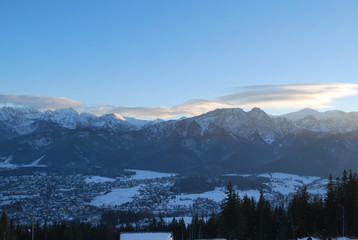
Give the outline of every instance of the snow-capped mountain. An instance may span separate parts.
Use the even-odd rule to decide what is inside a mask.
[[[291,122],[284,118],[270,118],[265,112],[258,108],[253,108],[250,112],[245,112],[241,109],[218,109],[200,116],[195,119],[197,123],[201,126],[202,130],[205,131],[213,125],[222,128],[235,135],[249,139],[258,134],[265,142],[270,143],[274,142],[277,139],[293,133],[297,132],[296,128]]]
[[[55,123],[60,127],[66,129],[74,129],[87,128],[109,130],[116,132],[126,132],[139,129],[147,125],[160,122],[160,120],[151,121],[134,119],[135,118],[122,118],[114,114],[109,114],[98,116],[88,113],[79,113],[71,108],[55,110],[54,111],[50,110],[43,112],[33,109],[14,108],[8,107],[2,107],[0,110],[0,133],[1,135],[1,130],[12,133],[12,136],[29,134],[39,129],[38,122],[44,122]]]
[[[325,176],[347,169],[358,169],[358,120],[357,113],[346,113],[338,111],[331,111],[323,113],[308,109],[278,117],[270,116],[260,109],[256,108],[246,112],[241,109],[218,109],[195,117],[166,121],[148,121],[119,116],[112,114],[97,116],[87,113],[79,113],[72,109],[65,109],[41,112],[29,109],[17,109],[5,107],[0,109],[0,166],[21,166],[44,166],[62,168],[95,169],[95,171],[117,171],[124,168],[133,168],[159,171],[195,173],[203,174],[226,173],[231,171],[257,173],[274,171]]]
[[[270,118],[265,112],[258,108],[255,108],[248,112],[246,112],[241,109],[235,108],[231,109],[218,109],[196,117],[179,119],[181,120],[163,122],[152,127],[144,130],[148,139],[153,138],[157,138],[157,139],[169,136],[175,133],[183,137],[196,135],[203,136],[211,133],[215,133],[219,129],[228,133],[234,137],[242,137],[248,140],[253,140],[258,137],[269,144],[280,138],[290,134],[295,134],[299,129],[291,123],[291,121],[285,118]]]
[[[0,109],[0,121],[3,126],[5,126],[10,129],[13,133],[14,134],[24,135],[34,131],[35,127],[34,125],[35,121],[35,119],[39,118],[41,114],[40,112],[34,109],[21,109],[8,107],[4,107]]]
[[[319,132],[335,134],[340,133],[346,133],[358,130],[358,112],[352,112],[348,113],[341,111],[335,110],[323,112],[319,112],[315,110],[311,109],[304,109],[297,112],[287,114],[280,116],[290,120],[298,128],[304,129],[315,132]]]

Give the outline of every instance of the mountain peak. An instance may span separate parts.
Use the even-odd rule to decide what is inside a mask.
[[[51,112],[62,114],[69,115],[79,115],[79,114],[75,109],[71,108],[61,108],[63,109],[58,109]]]
[[[318,114],[320,114],[320,112],[316,110],[309,108],[305,108],[300,110],[299,111],[286,114],[285,114],[280,117],[284,117],[290,120],[295,121],[299,119],[301,119],[307,116],[314,116]]]
[[[262,109],[255,107],[256,108],[252,108],[248,113],[248,114],[256,116],[259,116],[265,114],[263,115],[267,115]]]
[[[219,108],[214,110],[213,110],[202,115],[232,115],[233,115],[246,113],[240,108]]]

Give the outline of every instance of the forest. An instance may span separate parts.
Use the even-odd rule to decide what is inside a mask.
[[[322,239],[328,239],[340,236],[345,236],[353,238],[358,238],[358,174],[344,171],[341,177],[336,178],[330,177],[327,186],[327,192],[324,198],[310,196],[305,187],[294,194],[287,206],[276,206],[270,203],[264,196],[264,190],[262,190],[258,202],[246,196],[239,196],[230,182],[226,187],[226,197],[222,203],[220,213],[213,213],[209,216],[194,216],[190,224],[186,224],[182,218],[174,219],[168,223],[161,218],[151,218],[148,225],[134,225],[128,224],[117,227],[109,222],[111,218],[129,218],[136,220],[146,215],[135,213],[107,213],[100,225],[77,221],[66,221],[47,224],[34,223],[33,225],[21,225],[11,220],[4,211],[0,219],[0,239],[7,240],[28,240],[32,239],[41,240],[93,240],[97,239],[110,240],[119,239],[120,232],[143,231],[159,231],[172,232],[175,240],[190,240],[204,238],[218,238],[256,240],[276,240],[293,239],[312,236]]]

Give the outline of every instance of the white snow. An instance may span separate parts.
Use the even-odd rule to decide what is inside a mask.
[[[340,237],[338,238],[332,238],[332,240],[358,240],[358,239],[354,238],[356,239],[352,239],[347,237]],[[306,237],[302,238],[298,238],[298,240],[307,240],[308,238],[309,237]],[[316,238],[312,237],[311,236],[312,240],[322,240],[320,238]]]
[[[292,174],[275,172],[276,173],[271,173],[261,174],[257,176],[264,177],[265,177],[273,179],[281,179],[294,181],[305,184],[309,184],[316,180],[318,180],[321,178],[314,176],[301,176]]]
[[[0,162],[0,168],[9,169],[16,169],[18,166],[14,164],[2,162]]]
[[[176,194],[175,199],[170,199],[169,204],[170,205],[174,206],[176,205],[178,206],[183,205],[188,206],[192,205],[197,198],[207,198],[214,201],[219,202],[223,200],[226,196],[226,194],[224,192],[224,188],[217,188],[213,191],[210,191],[202,193],[192,194],[183,194],[177,195]]]
[[[131,183],[131,188],[115,188],[94,198],[90,204],[100,207],[104,206],[111,207],[119,206],[126,203],[143,199],[147,196],[142,194],[146,186],[148,186],[145,180],[154,180],[159,178],[175,176],[175,174],[162,173],[140,170],[133,170],[127,169],[127,171],[132,171],[136,172],[136,175],[130,177],[113,179],[99,176],[90,176],[84,179],[86,183],[101,183],[117,181],[121,181]],[[327,180],[312,176],[301,176],[283,173],[266,173],[268,174],[252,175],[245,174],[244,176],[253,176],[269,178],[266,184],[269,188],[264,190],[265,198],[272,201],[278,197],[283,198],[280,200],[284,201],[284,197],[288,197],[293,194],[294,194],[304,186],[307,186],[307,191],[312,194],[324,195],[326,192],[326,186]],[[170,208],[190,208],[196,204],[206,204],[206,201],[213,201],[219,203],[226,198],[225,187],[218,187],[213,190],[201,193],[172,195],[166,199],[166,205]],[[252,198],[258,201],[260,197],[260,189],[243,190],[235,189],[241,199],[246,195],[247,197]],[[172,184],[172,179],[166,179],[171,182],[161,183],[163,187],[167,184]],[[243,176],[238,174],[227,174],[227,176]],[[133,183],[140,184],[134,187],[133,188]],[[130,182],[138,180],[138,182]]]
[[[138,194],[140,188],[144,185],[140,185],[130,188],[118,188],[114,189],[110,192],[103,195],[100,195],[96,197],[92,200],[90,204],[99,207],[103,206],[110,207],[118,206],[128,202],[131,202],[134,196]]]
[[[177,195],[176,194],[175,199],[170,199],[169,204],[169,205],[174,206],[188,206],[192,205],[195,201],[196,199],[201,198],[206,198],[210,200],[212,200],[218,203],[220,203],[226,196],[225,192],[225,188],[221,187],[217,187],[214,191],[210,191],[202,193],[192,194],[183,194]],[[257,201],[259,199],[260,195],[260,191],[258,190],[236,190],[236,191],[242,199],[245,195],[249,197],[249,198],[253,198]]]
[[[46,154],[44,155],[39,158],[35,160],[31,163],[26,165],[20,166],[23,167],[46,167],[46,165],[38,165],[38,164],[46,155]]]
[[[357,112],[352,112],[348,113],[341,111],[335,110],[323,112],[319,112],[315,110],[311,109],[303,109],[299,111],[287,114],[281,116],[293,121],[292,122],[296,127],[316,132],[333,133],[345,133],[353,131],[358,129],[358,116]]]
[[[142,128],[143,127],[147,124],[151,122],[152,121],[147,120],[143,120],[137,119],[130,117],[125,116],[123,119],[125,121],[126,121],[134,126],[138,129]]]
[[[135,232],[131,233],[121,233],[120,238],[122,240],[173,240],[172,235],[171,233],[161,232]]]
[[[268,173],[266,174],[261,174],[257,176],[261,177],[265,177],[270,178],[271,181],[269,183],[265,184],[270,187],[274,192],[278,192],[284,195],[293,194],[295,193],[301,188],[305,185],[307,185],[307,190],[312,192],[313,193],[324,193],[324,190],[322,188],[323,184],[322,183],[318,189],[316,188],[310,187],[310,185],[322,179],[318,178],[320,177],[310,176],[300,176],[292,174],[282,173]]]
[[[99,176],[90,176],[92,177],[88,177],[83,180],[87,183],[100,183],[109,182],[113,182],[116,180],[112,178],[103,177]]]
[[[129,171],[137,173],[136,174],[131,176],[130,179],[131,180],[137,180],[154,179],[159,178],[172,177],[178,175],[174,173],[165,173],[150,171],[143,170],[129,169],[125,169],[125,171]]]
[[[185,224],[187,225],[191,223],[192,222],[192,218],[194,217],[190,217],[186,216],[184,217],[175,217],[175,218],[179,223],[179,220],[183,219]],[[166,217],[162,219],[167,223],[173,222],[172,221],[174,217]]]
[[[11,164],[10,162],[12,161],[13,157],[11,154],[10,156],[6,157],[4,157],[0,158],[2,160],[4,160],[4,162],[0,162],[0,168],[9,169],[14,169],[18,167],[16,164]]]
[[[138,129],[151,122],[152,121],[139,120],[132,118],[128,121],[117,115],[113,114],[106,114],[101,116],[97,116],[89,113],[83,113],[79,114],[76,110],[70,108],[54,110],[48,110],[43,112],[33,109],[5,107],[0,108],[0,121],[2,121],[18,134],[23,135],[30,133],[36,130],[37,127],[35,122],[40,120],[52,122],[56,123],[65,128],[69,129],[73,129],[85,127],[96,128],[103,128],[103,127],[115,129],[124,129],[129,130]],[[34,144],[40,146],[48,144],[50,143],[46,141],[40,141]]]
[[[307,108],[305,108],[296,112],[289,113],[287,114],[281,115],[281,117],[284,117],[293,121],[297,121],[298,120],[306,117],[307,116],[316,116],[320,114],[321,113],[313,109]]]

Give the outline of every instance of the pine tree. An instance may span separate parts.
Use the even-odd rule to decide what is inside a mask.
[[[329,182],[327,185],[327,191],[326,195],[324,211],[325,227],[323,230],[323,236],[326,237],[332,237],[336,235],[337,223],[338,216],[337,209],[337,208],[336,187],[332,176],[329,177]]]
[[[290,234],[290,230],[288,217],[285,210],[283,206],[279,206],[281,207],[275,207],[273,221],[273,235],[274,239],[279,240],[284,240],[289,239],[291,238]]]
[[[222,207],[222,209],[220,217],[220,221],[221,225],[220,228],[223,235],[230,240],[233,239],[238,238],[241,229],[240,228],[241,219],[240,208],[240,201],[239,197],[235,191],[234,192],[233,186],[230,182],[225,189],[226,197],[223,202]]]
[[[271,205],[264,197],[263,189],[261,189],[260,193],[260,197],[257,205],[257,209],[258,229],[258,235],[256,239],[262,240],[266,239],[270,239],[272,232],[271,232],[273,228],[272,223],[273,225],[273,217]]]
[[[257,223],[258,221],[256,214],[256,201],[252,198],[250,198],[246,195],[245,195],[242,202],[242,213],[244,221],[243,229],[243,233],[244,233],[243,239],[252,239],[252,237],[257,235],[258,231]]]

